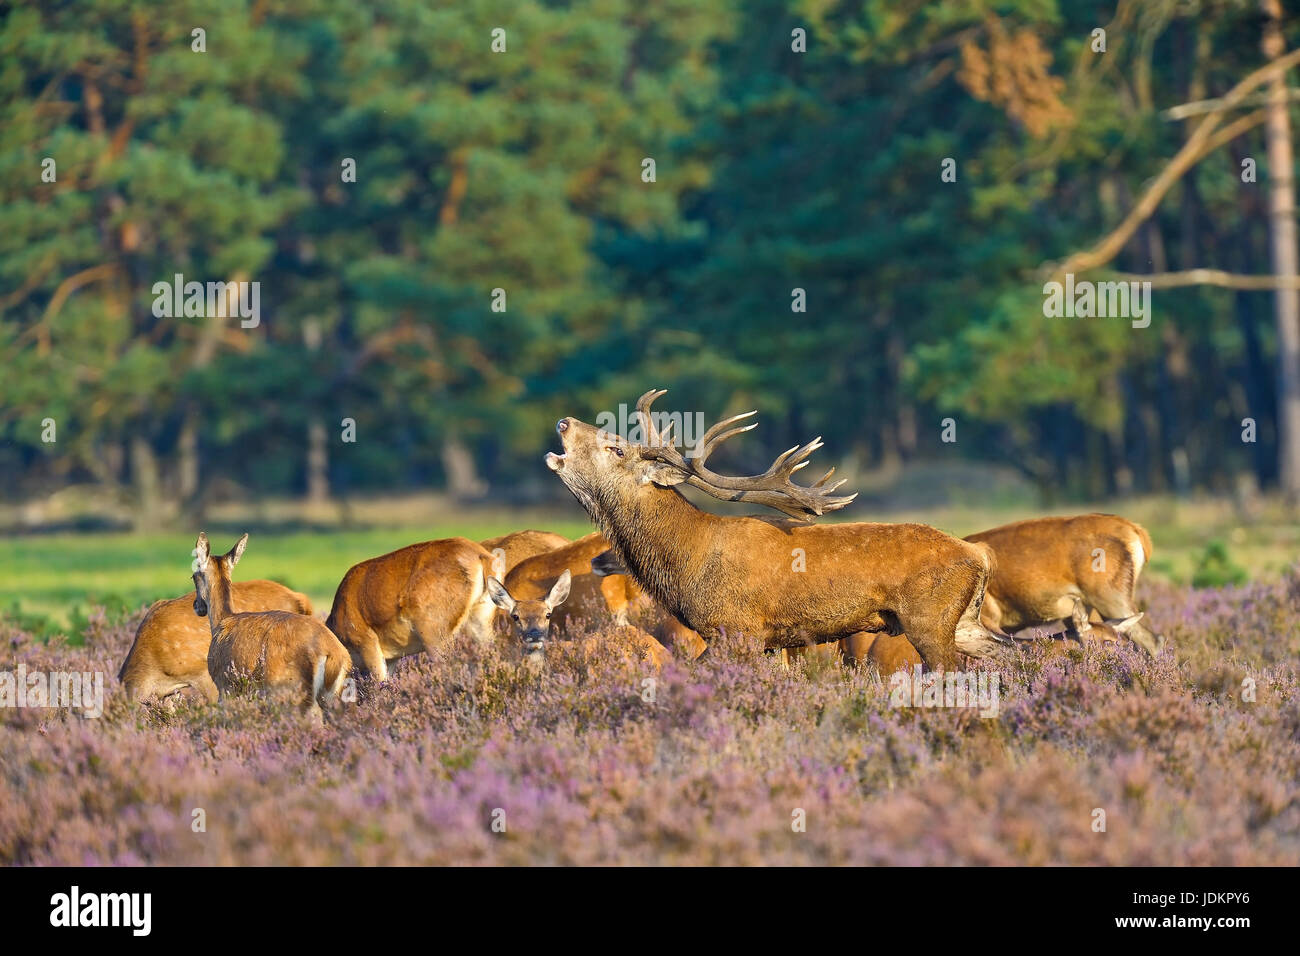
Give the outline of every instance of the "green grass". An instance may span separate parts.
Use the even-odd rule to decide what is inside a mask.
[[[194,533],[177,533],[150,535],[123,533],[60,534],[0,538],[0,613],[43,635],[78,632],[93,607],[103,605],[114,618],[160,599],[174,597],[191,590],[190,573]],[[358,562],[416,542],[458,535],[480,540],[524,527],[506,518],[469,519],[432,528],[262,532],[250,524],[250,545],[237,570],[237,578],[271,578],[307,594],[318,610],[328,610],[337,585],[348,569]],[[569,520],[551,521],[544,527],[572,537],[588,533],[592,526],[580,515]],[[237,538],[234,532],[210,532],[214,549],[227,550]]]
[[[529,527],[556,531],[573,539],[593,529],[577,505],[552,511],[458,510],[424,499],[385,499],[356,514],[369,525],[361,529],[305,524],[298,513],[271,505],[252,515],[221,514],[207,527],[215,548],[228,549],[242,529],[251,532],[249,549],[239,567],[239,578],[272,578],[309,595],[318,610],[327,611],[340,578],[356,562],[420,541],[457,535],[477,540]],[[113,620],[161,598],[188,592],[194,531],[161,534],[69,533],[0,537],[0,613],[36,633],[79,635],[93,607],[103,606]],[[1119,512],[1145,525],[1152,535],[1156,554],[1145,574],[1186,585],[1275,577],[1300,557],[1300,519],[1275,502],[1264,502],[1257,513],[1245,518],[1228,502],[1217,499],[1178,500],[1161,498],[1111,503],[1095,509]],[[1023,507],[954,507],[922,512],[850,513],[852,520],[923,521],[959,536],[1035,514],[1092,511],[1083,505],[1049,510],[1027,504]]]

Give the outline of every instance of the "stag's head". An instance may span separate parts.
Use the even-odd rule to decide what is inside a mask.
[[[719,444],[734,435],[754,428],[756,423],[738,424],[757,413],[752,411],[723,420],[709,429],[689,457],[676,447],[671,424],[661,433],[654,423],[650,405],[665,392],[656,389],[645,393],[637,403],[642,442],[636,443],[573,418],[562,418],[557,424],[564,454],[547,453],[546,462],[594,518],[625,509],[640,499],[666,492],[685,482],[722,500],[751,502],[771,507],[795,518],[808,520],[849,504],[856,495],[836,496],[832,494],[844,481],[829,482],[834,468],[810,487],[793,483],[792,474],[807,465],[809,456],[822,445],[820,438],[785,451],[762,475],[739,477],[722,475],[707,468],[706,461]]]
[[[552,613],[570,596],[571,573],[566,569],[555,582],[546,598],[533,600],[515,600],[502,583],[495,578],[488,577],[486,584],[489,595],[494,604],[509,615],[513,634],[520,640],[525,658],[536,658],[543,654],[550,629]]]
[[[209,542],[205,533],[199,532],[194,553],[196,559],[194,564],[195,570],[192,576],[196,592],[194,607],[195,613],[202,618],[208,615],[211,602],[211,595],[214,588],[221,585],[229,586],[232,570],[239,560],[247,545],[249,534],[243,534],[227,554],[215,556],[211,555]]]

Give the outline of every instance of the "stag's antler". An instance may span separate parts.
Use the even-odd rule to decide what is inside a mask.
[[[756,421],[743,426],[736,423],[755,415],[756,411],[746,412],[718,422],[708,430],[697,445],[693,456],[688,459],[676,448],[671,435],[672,425],[661,434],[654,425],[650,407],[666,391],[650,389],[637,401],[637,410],[645,442],[643,454],[671,465],[687,475],[689,483],[722,500],[751,502],[771,507],[795,518],[810,519],[847,506],[857,495],[837,496],[831,495],[846,479],[829,484],[834,467],[810,487],[793,483],[791,476],[806,465],[811,454],[823,445],[819,437],[802,446],[795,446],[780,455],[762,475],[739,477],[720,475],[707,468],[704,463],[716,447],[728,438],[756,427]]]

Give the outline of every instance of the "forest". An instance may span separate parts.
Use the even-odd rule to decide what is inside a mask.
[[[1300,413],[1278,396],[1299,396],[1293,177],[1286,68],[1299,31],[1276,3],[822,0],[452,3],[279,0],[150,2],[7,3],[0,22],[0,470],[10,502],[89,487],[150,525],[233,495],[334,498],[431,487],[463,500],[529,501],[562,494],[539,465],[560,414],[591,420],[654,387],[669,387],[671,408],[711,420],[756,407],[762,428],[727,451],[738,467],[764,467],[775,452],[821,433],[827,458],[849,476],[901,474],[922,462],[1013,470],[1047,503],[1151,493],[1300,491]],[[1145,318],[1052,313],[1047,286],[1066,277],[1084,283],[1130,283]],[[159,285],[184,281],[254,290],[259,309],[156,309]]]

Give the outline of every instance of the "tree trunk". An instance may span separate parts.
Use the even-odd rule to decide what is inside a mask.
[[[474,461],[469,449],[458,436],[452,435],[444,439],[441,456],[447,483],[447,491],[453,497],[459,499],[473,499],[481,496],[486,489],[485,485],[478,477]]]
[[[187,411],[178,440],[178,492],[180,501],[188,508],[197,499],[200,479],[198,448],[197,415],[192,408]]]
[[[1273,273],[1280,277],[1294,278],[1300,270],[1297,256],[1292,146],[1285,74],[1278,74],[1269,82],[1265,126],[1270,187],[1269,202],[1270,255]],[[1278,343],[1278,430],[1279,482],[1284,495],[1293,504],[1300,501],[1300,293],[1296,289],[1275,290],[1274,306]],[[1262,44],[1263,53],[1271,60],[1283,55],[1285,48],[1281,27],[1281,0],[1261,0],[1266,18]]]
[[[307,500],[313,504],[320,504],[329,500],[330,494],[328,471],[328,440],[326,424],[322,418],[316,417],[309,422],[308,431],[308,449],[306,466],[307,474]]]
[[[158,462],[151,444],[144,436],[136,435],[130,439],[130,451],[132,482],[135,501],[135,523],[137,530],[154,530],[162,524],[164,510],[160,487]]]
[[[308,425],[308,442],[305,466],[307,491],[307,501],[311,504],[324,504],[330,498],[328,429],[323,415],[312,415]],[[323,331],[319,320],[311,318],[304,321],[303,330],[304,345],[313,355],[320,350],[323,339]]]

